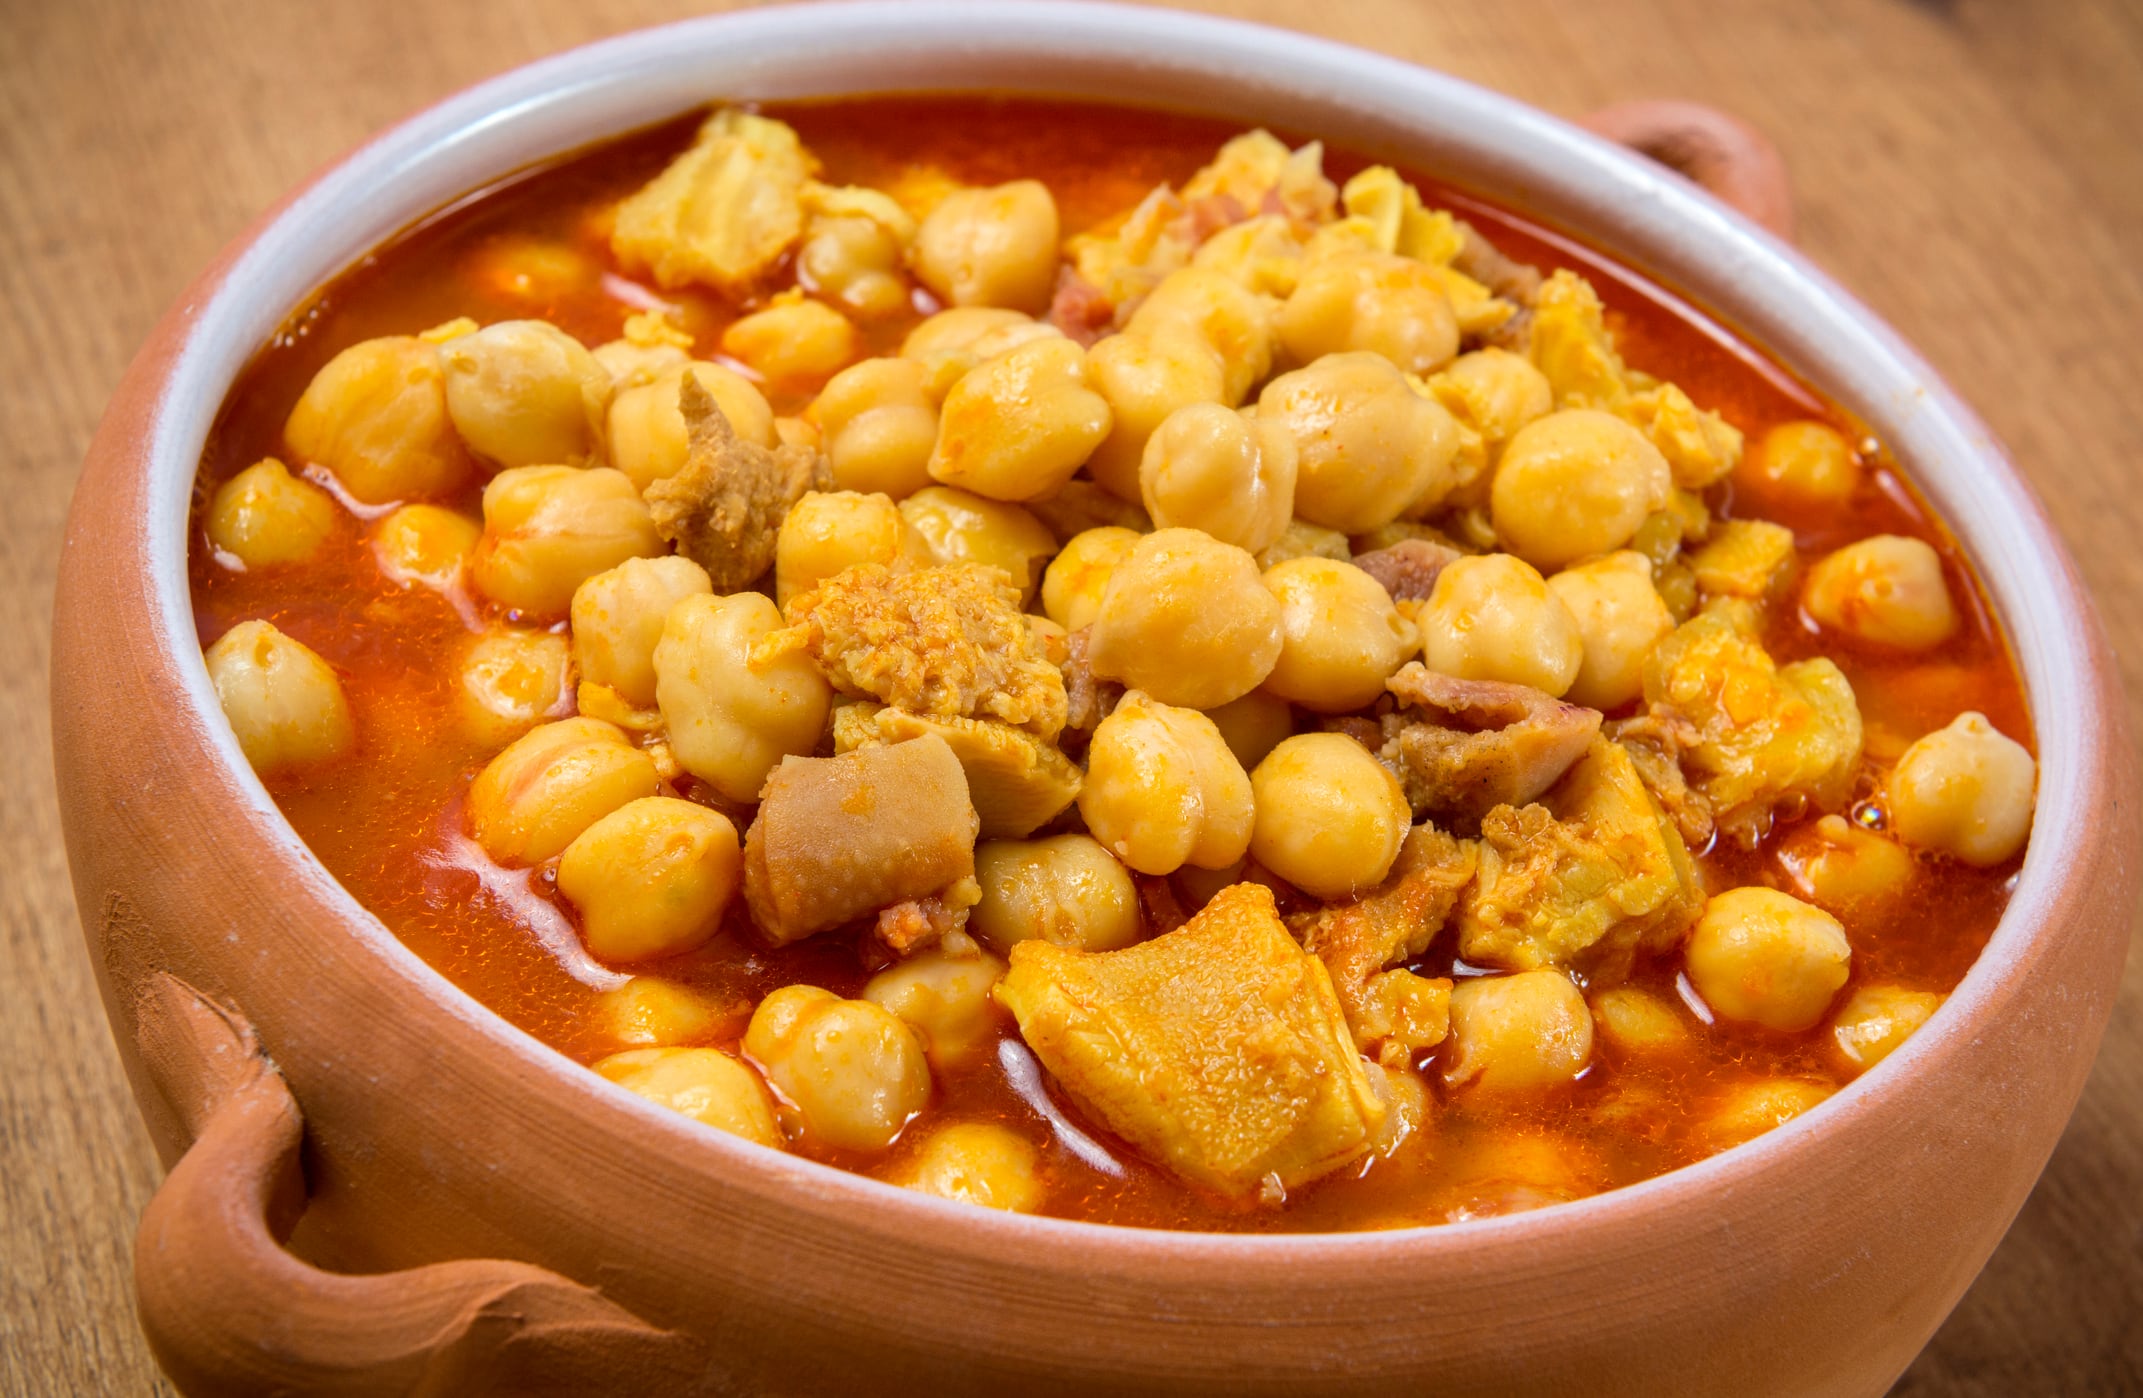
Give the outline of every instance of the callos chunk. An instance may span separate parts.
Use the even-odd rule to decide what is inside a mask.
[[[778,121],[726,107],[707,120],[693,145],[654,180],[618,207],[611,248],[626,265],[647,267],[660,287],[673,288],[696,282],[738,299],[797,242],[803,231],[802,189],[817,166],[793,129]]]
[[[980,896],[974,880],[974,849],[979,825],[957,757],[941,737],[927,736],[823,759],[787,757],[768,779],[745,845],[745,888],[750,907],[764,935],[778,946],[901,904],[931,899],[962,915]]]
[[[1703,886],[1679,834],[1650,798],[1624,748],[1595,737],[1585,757],[1538,805],[1496,807],[1483,819],[1479,876],[1459,907],[1456,920],[1461,956],[1475,964],[1526,970],[1553,967],[1597,970],[1610,980],[1622,974],[1636,949],[1659,951],[1672,947],[1703,906]]]
[[[864,701],[844,704],[835,714],[834,739],[837,753],[935,735],[949,744],[962,765],[985,840],[1026,836],[1058,814],[1079,794],[1082,771],[1056,748],[1029,733],[994,720],[922,716]]]
[[[1781,666],[1725,612],[1695,616],[1659,643],[1645,665],[1644,694],[1655,716],[1674,722],[1684,733],[1682,765],[1714,809],[1719,827],[1745,844],[1753,844],[1770,826],[1774,809],[1790,797],[1800,797],[1823,809],[1836,809],[1849,797],[1861,754],[1862,723],[1851,686],[1835,664],[1822,657]]]
[[[1080,1107],[1172,1173],[1230,1198],[1278,1200],[1285,1192],[1342,1167],[1367,1151],[1385,1113],[1354,1048],[1323,964],[1296,945],[1275,912],[1269,889],[1241,883],[1224,890],[1178,930],[1122,951],[1080,954],[1031,939],[1015,946],[997,997],[1015,1015],[1024,1040]]]

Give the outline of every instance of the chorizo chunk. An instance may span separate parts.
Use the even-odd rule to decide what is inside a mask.
[[[1224,889],[1181,928],[1127,949],[1094,953],[1068,951],[1036,938],[1017,944],[994,995],[1015,1017],[1025,1042],[1080,1107],[1148,1157],[1186,1180],[1238,1200],[1299,1186],[1342,1167],[1369,1149],[1385,1113],[1351,1041],[1325,967],[1296,944],[1278,917],[1270,889],[1244,882]]]
[[[1602,722],[1598,711],[1560,701],[1537,689],[1511,683],[1465,680],[1443,675],[1415,662],[1400,669],[1386,686],[1412,713],[1387,717],[1380,757],[1398,770],[1415,813],[1435,812],[1470,822],[1478,820],[1498,805],[1524,805],[1548,789],[1583,755]]]
[[[880,564],[863,564],[843,571],[791,601],[788,627],[765,638],[753,655],[755,665],[794,648],[808,654],[837,689],[925,717],[991,717],[1051,740],[1063,729],[1068,711],[1063,676],[1019,611],[1020,594],[1000,570],[975,563],[897,571]]]
[[[769,777],[745,841],[745,890],[750,910],[767,940],[781,946],[905,902],[965,910],[979,899],[972,856],[979,826],[959,762],[944,740],[927,734],[912,741],[825,758],[786,757]]]
[[[1748,847],[1763,838],[1779,805],[1803,799],[1824,810],[1837,810],[1851,794],[1862,749],[1862,721],[1850,683],[1831,660],[1818,658],[1781,666],[1726,613],[1704,613],[1685,623],[1659,643],[1645,664],[1644,695],[1653,716],[1675,725],[1685,771],[1712,806],[1718,827]]]
[[[824,487],[830,476],[815,448],[787,444],[771,449],[738,437],[725,415],[695,374],[685,373],[680,379],[680,407],[689,432],[687,462],[674,474],[648,486],[644,494],[660,536],[674,544],[680,554],[705,567],[717,595],[745,589],[773,565],[779,529],[790,507],[811,489]]]
[[[1479,874],[1456,911],[1460,953],[1467,961],[1517,970],[1580,968],[1608,980],[1621,978],[1636,950],[1661,951],[1671,948],[1699,913],[1705,900],[1697,870],[1675,828],[1652,801],[1623,747],[1596,737],[1585,757],[1539,804],[1497,807],[1483,819]]]
[[[1384,884],[1351,902],[1327,905],[1297,922],[1306,948],[1324,962],[1357,1047],[1390,1067],[1441,1041],[1447,1029],[1449,982],[1386,969],[1423,953],[1447,921],[1460,896],[1475,876],[1479,857],[1471,842],[1457,840],[1427,824],[1411,829]]]

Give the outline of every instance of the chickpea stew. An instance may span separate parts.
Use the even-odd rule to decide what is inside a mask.
[[[1674,1169],[1778,1126],[1882,1059],[1940,1008],[1999,920],[2029,833],[2036,777],[2021,687],[1964,560],[1875,442],[1755,351],[1657,287],[1545,229],[1386,166],[1185,115],[965,95],[724,109],[605,144],[511,179],[413,229],[318,293],[234,386],[202,461],[190,579],[210,676],[246,755],[324,864],[414,950],[499,1013],[633,1092],[744,1139],[977,1205],[1119,1224],[1223,1230],[1346,1230],[1454,1221],[1570,1200]]]

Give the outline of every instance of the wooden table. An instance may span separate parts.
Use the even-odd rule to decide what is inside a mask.
[[[76,926],[52,800],[45,687],[51,580],[63,514],[85,444],[125,363],[164,306],[223,242],[292,183],[374,130],[467,83],[568,45],[703,9],[675,0],[397,0],[301,5],[264,0],[73,0],[7,5],[0,17],[0,377],[6,396],[5,506],[0,508],[0,1099],[0,1392],[136,1393],[163,1389],[132,1320],[128,1260],[134,1220],[159,1176],[108,1038]],[[2034,477],[2102,600],[2134,694],[2143,694],[2143,359],[2135,350],[2143,330],[2143,6],[2130,1],[1878,0],[1600,0],[1364,0],[1316,6],[1279,0],[1215,0],[1203,7],[1312,31],[1436,66],[1565,114],[1636,96],[1686,96],[1734,109],[1777,137],[1797,180],[1805,247],[1914,341],[1989,419]],[[2143,1393],[2143,959],[2133,962],[2095,1074],[2044,1179],[1992,1263],[1896,1391],[1910,1394]]]

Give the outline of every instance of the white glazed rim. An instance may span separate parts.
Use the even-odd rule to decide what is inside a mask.
[[[2089,842],[2082,792],[2099,741],[2085,722],[2053,723],[2059,704],[2033,702],[2041,781],[2035,836],[2007,911],[1975,965],[1931,1023],[1881,1065],[1805,1115],[1738,1148],[1651,1180],[1529,1214],[1376,1233],[1244,1235],[1145,1230],[974,1210],[710,1134],[597,1077],[491,1012],[417,957],[334,879],[283,818],[224,722],[198,648],[187,576],[189,498],[208,430],[236,374],[297,305],[346,266],[418,218],[515,169],[720,99],[761,100],[889,91],[991,89],[1119,99],[1282,125],[1409,164],[1578,235],[1719,315],[1882,435],[1975,563],[2035,702],[2062,694],[2090,670],[2089,619],[2060,604],[2070,591],[2062,547],[1989,432],[1897,334],[1793,250],[1667,171],[1519,102],[1407,63],[1282,30],[1174,12],[1085,3],[1001,5],[881,1],[779,8],[691,20],[590,45],[498,76],[415,115],[332,167],[244,245],[206,298],[170,367],[148,437],[149,511],[143,542],[154,569],[154,628],[178,662],[184,697],[253,809],[312,892],[401,972],[559,1082],[662,1125],[681,1147],[739,1166],[796,1171],[813,1194],[851,1197],[858,1210],[916,1210],[1033,1245],[1152,1246],[1240,1260],[1268,1249],[1424,1247],[1489,1230],[1525,1231],[1649,1207],[1665,1194],[1723,1186],[1804,1147],[1827,1123],[1908,1087],[1918,1062],[1965,1029],[2051,926],[2062,873],[2056,852]]]

